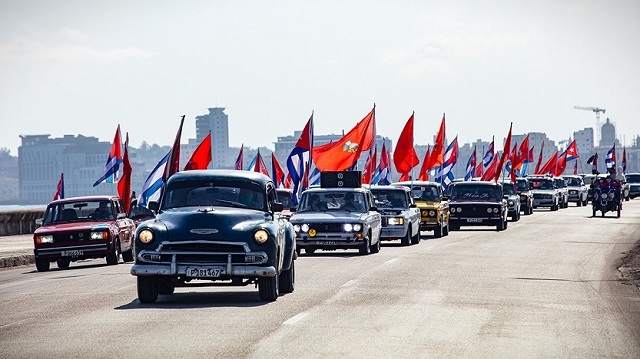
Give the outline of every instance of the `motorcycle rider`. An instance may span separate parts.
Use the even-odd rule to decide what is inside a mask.
[[[599,188],[600,195],[605,196],[612,190],[614,191],[614,203],[619,203],[620,193],[621,188],[620,184],[617,180],[613,179],[611,175],[607,175],[604,181],[600,184]]]

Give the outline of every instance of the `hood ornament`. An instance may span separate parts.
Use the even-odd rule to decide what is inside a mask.
[[[214,234],[220,232],[216,229],[212,228],[195,228],[197,229],[192,229],[191,228],[190,233],[202,235]]]

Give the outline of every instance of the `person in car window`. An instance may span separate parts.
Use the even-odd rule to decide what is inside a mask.
[[[90,217],[98,219],[113,219],[113,217],[108,205],[108,201],[101,201],[96,209],[93,214],[90,215]]]
[[[349,192],[345,194],[344,198],[344,202],[342,206],[341,205],[341,209],[352,211],[358,210],[359,205],[354,199],[354,194]]]
[[[326,208],[323,204],[320,199],[320,196],[317,194],[313,194],[310,199],[310,206],[309,206],[312,211],[317,211],[326,210]]]

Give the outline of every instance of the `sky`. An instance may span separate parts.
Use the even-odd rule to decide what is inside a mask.
[[[640,0],[524,1],[162,1],[68,1],[0,0],[0,148],[7,148],[17,156],[21,135],[49,134],[53,137],[82,134],[111,142],[118,123],[136,148],[143,142],[171,145],[182,115],[186,116],[181,142],[195,137],[195,116],[207,114],[210,107],[224,107],[229,117],[229,142],[231,146],[270,147],[280,137],[301,130],[313,111],[316,135],[347,132],[376,105],[377,133],[396,141],[407,119],[415,112],[414,140],[417,145],[431,143],[445,112],[448,139],[458,135],[460,143],[505,138],[512,121],[514,134],[545,132],[555,142],[569,138],[575,130],[596,126],[595,113],[572,108],[578,106],[603,108],[617,128],[619,140],[629,146],[640,130]]]

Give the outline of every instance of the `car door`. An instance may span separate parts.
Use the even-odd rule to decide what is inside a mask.
[[[408,214],[409,212],[409,221],[411,228],[411,233],[418,233],[419,231],[421,217],[420,211],[417,207],[411,195],[411,191],[404,191],[407,203],[409,203]]]

